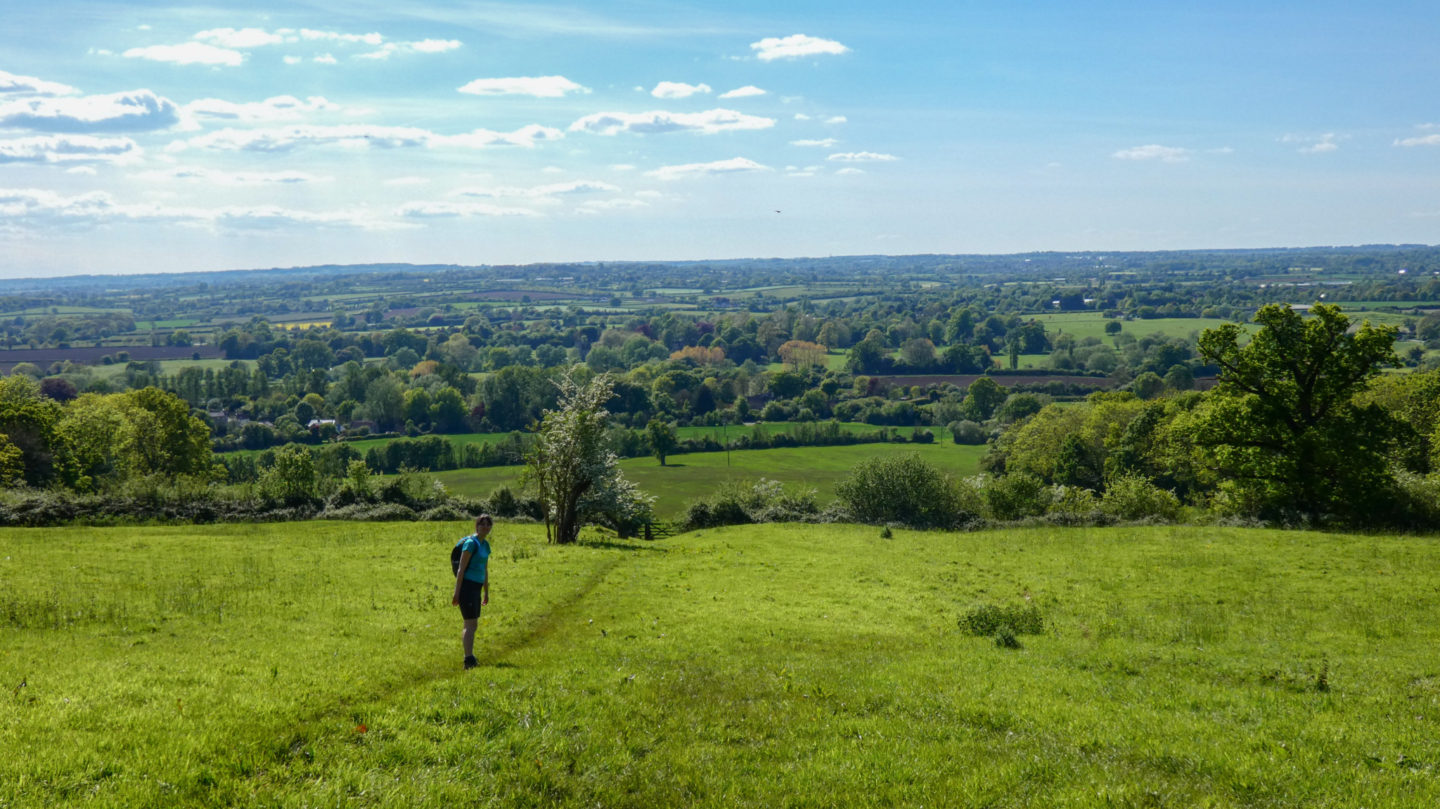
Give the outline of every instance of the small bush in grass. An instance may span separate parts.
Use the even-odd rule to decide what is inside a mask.
[[[1038,607],[1032,604],[1007,606],[986,605],[973,607],[959,618],[958,625],[962,632],[974,636],[994,636],[1002,629],[1007,629],[1013,634],[1024,634],[1037,635],[1043,633],[1043,618]]]
[[[1178,518],[1180,511],[1180,502],[1173,492],[1158,488],[1142,475],[1126,474],[1111,479],[1101,499],[1101,510],[1122,520],[1136,520],[1155,518],[1172,521]]]
[[[859,522],[871,524],[896,524],[916,529],[957,528],[975,516],[963,511],[959,487],[937,468],[924,460],[918,454],[909,453],[865,460],[855,466],[848,477],[837,485],[836,492],[840,501],[852,518]]]
[[[953,422],[948,426],[955,444],[970,445],[979,445],[987,442],[988,436],[983,426],[976,422],[968,420]]]

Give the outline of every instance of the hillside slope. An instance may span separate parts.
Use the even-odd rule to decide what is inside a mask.
[[[1440,803],[1434,768],[1440,757],[1439,550],[1431,540],[1231,529],[1153,528],[994,531],[969,535],[924,534],[845,526],[748,527],[693,533],[657,543],[599,542],[566,549],[544,546],[535,526],[497,528],[492,605],[481,623],[481,669],[459,672],[458,620],[449,607],[442,558],[462,527],[320,524],[86,531],[103,556],[75,552],[73,531],[0,532],[0,745],[35,753],[0,761],[0,805],[152,805],[250,803],[285,805],[563,805],[1416,806]],[[958,624],[980,606],[1035,608],[1044,626],[1011,650]]]

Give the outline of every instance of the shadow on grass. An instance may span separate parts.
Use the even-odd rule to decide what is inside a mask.
[[[640,539],[626,541],[607,538],[595,538],[591,539],[582,539],[575,543],[575,547],[636,552],[654,552],[663,551],[664,549],[653,544],[655,539],[648,543]]]

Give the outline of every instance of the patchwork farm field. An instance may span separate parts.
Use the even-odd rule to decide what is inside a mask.
[[[937,443],[928,445],[871,443],[840,446],[742,450],[726,452],[694,453],[670,456],[665,467],[652,457],[620,460],[625,477],[656,497],[655,510],[663,520],[680,516],[689,502],[710,495],[725,481],[766,478],[789,485],[816,489],[822,503],[832,501],[835,484],[849,475],[853,467],[865,459],[914,452],[952,476],[976,475],[985,447]],[[518,489],[523,466],[503,466],[432,473],[452,491],[466,496],[485,497],[502,485]]]
[[[1009,530],[957,535],[839,526],[759,526],[700,532],[652,543],[592,539],[566,548],[545,545],[540,527],[501,524],[493,535],[492,594],[477,644],[481,668],[462,673],[444,556],[465,525],[309,524],[189,527],[0,531],[0,748],[0,806],[905,806],[1423,807],[1440,803],[1440,550],[1432,539],[1190,527]],[[961,628],[981,607],[1023,608],[1040,628],[1010,649]]]

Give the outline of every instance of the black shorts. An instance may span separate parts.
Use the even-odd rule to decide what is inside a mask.
[[[463,619],[468,620],[478,619],[481,613],[482,591],[482,583],[466,579],[462,581],[459,597],[459,606]]]

